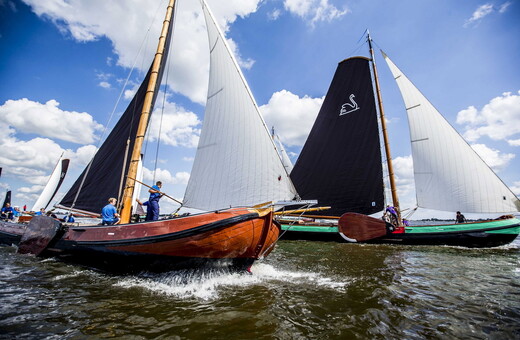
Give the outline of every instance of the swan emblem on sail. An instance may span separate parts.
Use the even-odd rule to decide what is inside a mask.
[[[349,97],[350,103],[344,103],[341,108],[340,113],[339,115],[341,116],[355,111],[360,109],[360,108],[355,100],[354,101],[355,95],[353,94],[352,93]],[[350,107],[350,111],[349,109]]]

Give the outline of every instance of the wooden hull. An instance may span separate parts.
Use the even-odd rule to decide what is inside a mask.
[[[29,252],[46,256],[56,256],[63,259],[112,271],[157,270],[165,270],[217,264],[236,267],[240,269],[247,268],[257,259],[269,254],[278,238],[280,231],[279,225],[272,219],[273,213],[253,209],[237,208],[164,220],[113,226],[70,227],[59,230],[43,249],[32,250],[32,241],[28,241]],[[6,226],[0,224],[0,242],[6,244],[19,244],[19,250],[28,243],[23,242],[22,235],[30,234],[21,227]],[[33,225],[39,220],[50,225],[45,229],[54,229],[51,223],[59,223],[45,217],[35,217]],[[39,229],[35,234],[43,235]]]
[[[383,236],[368,240],[363,241],[362,243],[379,243],[413,245],[445,245],[469,247],[494,247],[504,245],[513,242],[520,232],[520,220],[516,218],[503,219],[461,224],[422,226],[412,226],[403,228],[393,232],[389,231]],[[282,224],[282,230],[281,239],[297,239],[346,242],[357,242],[344,235],[348,235],[347,230],[342,230],[342,226],[313,224]],[[376,222],[381,220],[374,219]],[[384,222],[382,225],[385,228]]]

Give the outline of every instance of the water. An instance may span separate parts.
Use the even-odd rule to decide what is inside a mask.
[[[56,261],[16,254],[13,247],[0,247],[0,339],[92,339],[105,338],[128,339],[424,339],[520,339],[520,241],[516,240],[512,245],[491,249],[470,249],[451,247],[368,245],[299,241],[280,241],[271,255],[252,267],[253,274],[234,274],[224,271],[186,271],[157,274],[144,273],[134,276],[115,276]]]

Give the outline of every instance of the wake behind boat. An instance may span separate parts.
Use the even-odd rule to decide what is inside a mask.
[[[290,176],[303,200],[312,197],[318,200],[319,205],[328,205],[333,208],[325,215],[306,217],[317,221],[302,220],[292,221],[280,219],[284,238],[333,239],[354,242],[380,242],[406,244],[444,244],[474,247],[490,247],[511,243],[520,232],[520,221],[512,215],[506,215],[501,219],[482,222],[429,226],[406,226],[402,224],[384,115],[371,39],[367,36],[371,58],[353,57],[340,62],[320,112]],[[390,60],[387,55],[383,54],[398,85],[405,103],[410,128],[415,181],[418,207],[448,211],[453,209],[471,213],[512,213],[520,211],[520,201],[419,91]],[[396,219],[393,225],[367,215],[381,213],[385,206],[383,175],[383,163],[380,150],[379,127],[382,133],[393,205],[396,209]],[[377,117],[376,102],[379,110],[379,123]],[[378,95],[374,95],[373,84]]]
[[[210,212],[179,217],[172,216],[156,221],[131,223],[132,204],[135,200],[135,184],[141,159],[143,140],[158,91],[169,49],[175,0],[170,0],[155,58],[143,82],[126,110],[90,163],[63,198],[57,207],[97,215],[109,197],[122,197],[120,206],[121,224],[113,226],[80,226],[63,224],[49,217],[34,217],[27,226],[10,223],[0,223],[0,243],[18,245],[18,252],[45,256],[54,256],[95,267],[120,271],[146,269],[163,270],[204,265],[227,265],[237,269],[247,269],[254,261],[267,255],[273,249],[280,232],[280,226],[273,218],[273,204],[264,202],[290,200],[297,195],[293,185],[278,155],[272,139],[243,75],[205,1],[201,0],[206,21],[210,48],[210,75],[205,116],[194,164],[183,202],[183,206]]]

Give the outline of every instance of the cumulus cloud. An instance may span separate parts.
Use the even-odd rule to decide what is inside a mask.
[[[347,8],[340,10],[326,0],[284,0],[284,6],[287,11],[307,20],[309,20],[309,25],[314,26],[317,22],[324,21],[328,22],[340,18],[351,11]]]
[[[463,26],[465,27],[474,26],[478,25],[485,17],[496,11],[500,13],[506,12],[508,8],[511,4],[510,2],[506,2],[502,4],[497,6],[491,3],[487,3],[483,5],[481,5],[475,10],[470,18],[466,20]]]
[[[114,1],[94,0],[87,1],[75,0],[55,0],[51,1],[23,0],[38,15],[52,21],[62,32],[81,42],[94,41],[106,36],[112,43],[114,52],[117,56],[117,65],[131,67],[135,64],[145,73],[150,64],[156,49],[156,37],[160,35],[166,1],[157,2],[153,5],[141,0]],[[174,35],[174,51],[170,59],[171,70],[168,84],[176,91],[199,103],[204,103],[206,98],[209,63],[208,45],[204,19],[199,1],[179,1],[177,5],[177,11]],[[245,17],[256,11],[261,0],[238,0],[222,1],[210,0],[208,2],[220,26],[225,33],[238,17]],[[252,67],[254,61],[249,58],[243,58],[233,42],[228,40],[233,49],[239,63],[244,68]],[[142,55],[148,56],[148,62],[135,63],[135,60],[143,60]],[[142,51],[139,57],[137,51]],[[125,93],[125,97],[132,95]]]
[[[494,140],[508,140],[519,136],[520,132],[520,90],[517,95],[510,92],[504,93],[500,96],[494,98],[480,110],[473,106],[461,111],[457,114],[457,123],[466,125],[464,136],[468,141],[473,142],[477,140],[482,136],[486,136]],[[516,138],[509,143],[515,145]]]
[[[490,148],[483,144],[473,144],[471,146],[484,161],[496,172],[497,172],[506,167],[515,156],[514,154],[506,153],[507,154],[502,153],[498,150]]]
[[[413,156],[409,155],[404,157],[398,157],[394,158],[392,163],[395,175],[395,179],[399,198],[400,202],[401,208],[408,208],[412,207],[416,205],[415,194],[415,189],[413,161],[412,157]],[[391,197],[390,194],[387,196]]]
[[[53,138],[80,144],[85,144],[94,142],[96,138],[95,132],[102,130],[102,125],[95,122],[92,116],[85,112],[65,111],[59,108],[59,103],[55,100],[50,100],[43,104],[25,98],[18,100],[7,100],[0,108],[0,120],[22,133],[33,133],[45,137]]]
[[[154,181],[160,181],[164,184],[177,184],[186,185],[189,179],[190,174],[186,172],[179,172],[172,175],[170,171],[165,169],[158,168],[154,171],[144,167],[143,170],[143,179],[150,181],[156,180]]]
[[[195,148],[198,144],[200,132],[200,126],[201,122],[195,113],[187,111],[183,108],[173,103],[165,101],[164,110],[163,112],[162,108],[157,108],[152,116],[150,125],[148,129],[148,137],[150,141],[154,141],[158,139],[160,130],[160,139],[162,144]]]
[[[300,97],[286,90],[282,90],[273,94],[268,103],[259,107],[268,127],[274,126],[277,134],[285,145],[290,146],[303,146],[310,131],[323,102],[324,98],[313,98],[306,96]]]

